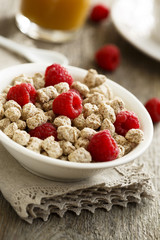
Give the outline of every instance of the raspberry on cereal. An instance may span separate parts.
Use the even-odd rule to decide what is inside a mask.
[[[46,88],[48,86],[54,86],[55,84],[59,84],[61,82],[65,82],[69,84],[69,86],[71,86],[73,82],[73,78],[72,77],[67,70],[67,69],[62,66],[58,64],[53,64],[51,65],[46,68],[45,75],[45,84]]]
[[[92,157],[92,160],[96,162],[102,162],[111,161],[117,158],[119,153],[119,149],[117,144],[113,138],[112,137],[109,130],[104,130],[95,134],[91,139],[87,148],[87,149],[90,153]]]
[[[153,123],[159,122],[160,120],[160,99],[156,98],[152,98],[150,99],[146,102],[145,106],[150,115],[152,119]]]
[[[8,92],[7,96],[7,100],[13,100],[17,102],[20,106],[23,106],[28,103],[31,102],[34,104],[36,99],[36,91],[35,89],[31,84],[27,83],[22,83],[17,85],[16,85],[10,88],[10,90]]]
[[[45,123],[39,126],[34,129],[30,130],[29,133],[31,137],[36,137],[43,140],[49,137],[50,136],[54,136],[55,139],[57,139],[57,132],[55,127],[50,123]]]
[[[68,91],[68,92],[60,94],[53,102],[53,112],[58,115],[64,115],[70,118],[71,119],[73,119],[77,117],[81,114],[82,110],[82,101],[78,94],[77,94],[73,92]]]
[[[125,135],[130,129],[135,128],[133,129],[138,129],[140,128],[140,124],[138,118],[135,113],[134,113],[130,111],[123,111],[119,112],[116,116],[116,121],[114,123],[115,128],[116,132],[117,133],[123,136],[125,136]]]

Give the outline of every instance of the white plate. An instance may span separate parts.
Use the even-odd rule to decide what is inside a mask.
[[[152,0],[116,0],[112,6],[111,16],[114,24],[117,29],[122,36],[132,44],[140,50],[156,60],[160,61],[160,1]],[[159,12],[159,15],[156,13]]]
[[[142,129],[144,133],[144,140],[135,148],[131,152],[124,156],[118,159],[111,161],[99,163],[81,163],[71,162],[60,160],[45,156],[41,154],[36,153],[20,145],[12,140],[8,137],[0,130],[0,140],[2,144],[8,151],[20,164],[33,173],[42,177],[52,179],[57,179],[61,181],[75,181],[84,179],[92,176],[108,168],[128,163],[141,155],[149,146],[151,142],[153,134],[153,125],[150,117],[147,111],[141,102],[132,94],[124,88],[118,84],[108,79],[108,84],[112,89],[115,96],[118,96],[123,99],[126,104],[126,108],[135,112],[139,118],[140,124]],[[37,72],[44,73],[46,65],[42,64],[23,64],[15,66],[0,71],[0,80],[1,78],[0,92],[2,92],[5,87],[10,84],[13,78],[23,73],[28,76],[33,76],[33,74]],[[65,66],[76,81],[83,81],[84,78],[87,72],[86,70],[70,66]]]

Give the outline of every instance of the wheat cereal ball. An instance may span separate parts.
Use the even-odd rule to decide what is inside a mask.
[[[85,120],[84,116],[82,112],[78,117],[73,120],[73,125],[79,129],[81,130],[82,129],[86,126],[86,118]]]
[[[79,148],[74,151],[70,154],[68,156],[68,160],[72,162],[77,162],[86,163],[90,163],[92,160],[90,153],[82,147],[80,148]]]
[[[46,151],[49,157],[58,158],[63,154],[63,151],[61,147],[60,146],[59,142],[55,141],[53,136],[51,136],[49,137],[44,140],[43,140],[42,144],[42,148]]]
[[[27,146],[28,143],[30,139],[30,136],[26,131],[17,129],[18,130],[14,131],[13,138],[12,139],[19,144],[23,146]]]
[[[10,119],[6,118],[4,118],[0,120],[0,130],[4,131],[5,128],[11,123]]]
[[[4,115],[8,118],[13,122],[19,121],[18,120],[21,116],[21,111],[16,107],[9,107],[4,113]]]
[[[60,116],[59,116],[54,119],[54,122],[53,122],[56,127],[65,126],[71,126],[71,122],[70,118],[69,118],[66,116],[62,116],[64,115]]]
[[[10,124],[4,129],[4,133],[10,138],[12,138],[14,134],[14,133],[18,128],[17,124],[14,122]]]
[[[85,128],[81,130],[81,136],[82,138],[86,138],[86,139],[90,140],[95,133],[97,133],[94,129],[86,127]]]
[[[61,126],[57,128],[57,137],[59,140],[63,140],[68,141],[72,143],[75,143],[80,135],[80,131],[75,127],[69,126]]]
[[[142,141],[143,141],[144,137],[144,134],[142,130],[138,129],[131,129],[126,133],[125,137],[128,141],[138,144]]]

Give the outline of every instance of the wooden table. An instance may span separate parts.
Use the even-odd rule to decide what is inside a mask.
[[[19,32],[15,25],[14,19],[14,15],[17,8],[17,0],[0,0],[1,5],[0,12],[0,34],[14,40],[27,46],[41,47],[42,48],[59,51],[67,56],[71,65],[81,67],[86,69],[91,68],[96,68],[100,73],[105,74],[111,79],[125,87],[138,97],[143,103],[151,97],[155,96],[160,98],[160,63],[148,57],[137,50],[123,39],[117,32],[110,19],[100,24],[94,25],[89,22],[85,25],[79,37],[74,41],[63,44],[51,44],[32,40]],[[160,239],[159,226],[160,228],[160,204],[157,196],[154,202],[148,202],[138,205],[130,204],[127,208],[115,207],[109,212],[99,209],[94,214],[84,211],[79,217],[69,211],[62,219],[56,215],[52,215],[46,223],[41,220],[36,220],[31,226],[20,219],[5,199],[0,194],[0,240],[22,240],[26,239],[35,240],[35,239],[42,240],[69,240],[73,239],[78,240],[113,240],[126,240],[156,240]],[[98,48],[107,43],[114,43],[120,48],[121,54],[121,63],[119,68],[112,73],[105,72],[98,68],[94,61],[94,53]],[[160,165],[159,161],[160,157],[159,145],[160,139],[160,124],[156,124],[155,129],[154,138],[151,146],[148,151],[143,154],[139,161],[145,161],[147,167],[150,173],[154,174],[153,181],[158,196],[160,188]],[[0,69],[16,64],[25,63],[24,59],[0,47]]]

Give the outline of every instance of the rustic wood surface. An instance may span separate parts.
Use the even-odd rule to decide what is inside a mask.
[[[139,205],[134,204],[130,204],[127,208],[115,207],[109,212],[99,209],[94,214],[84,211],[79,217],[69,211],[62,219],[56,215],[52,215],[46,223],[41,220],[37,220],[31,225],[27,224],[19,218],[6,200],[0,194],[0,240],[22,240],[27,239],[36,240],[34,239],[43,240],[96,240],[120,240],[118,239],[127,240],[153,240],[160,239],[160,235],[159,231],[160,225],[160,206],[158,196],[160,188],[160,153],[159,149],[160,135],[160,123],[155,126],[154,138],[151,146],[148,151],[143,154],[139,161],[146,161],[146,166],[151,173],[154,174],[153,181],[156,191],[157,196],[154,202],[146,202]],[[91,68],[95,68],[101,73],[105,74],[111,79],[125,87],[138,97],[143,103],[152,96],[160,97],[160,63],[146,56],[124,40],[117,32],[113,25],[111,20],[107,20],[101,24],[95,25],[88,21],[85,25],[81,33],[75,41],[63,44],[51,44],[32,40],[19,32],[15,25],[14,16],[18,2],[15,0],[0,0],[0,34],[25,45],[60,51],[67,56],[71,65],[81,67],[86,69]],[[98,68],[94,61],[94,52],[100,47],[107,43],[114,43],[121,49],[121,63],[119,68],[112,73],[105,72]],[[0,68],[26,62],[24,59],[0,47]]]

